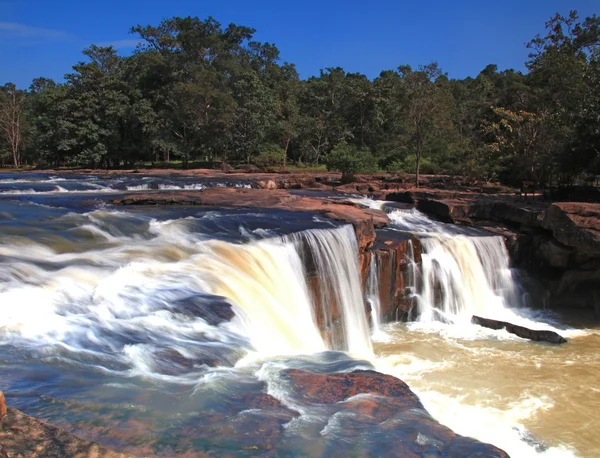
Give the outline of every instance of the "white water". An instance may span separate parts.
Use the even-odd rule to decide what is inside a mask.
[[[369,333],[369,327],[366,317],[357,258],[358,249],[355,232],[350,224],[335,230],[324,230],[320,229],[308,230],[291,236],[298,244],[307,243],[314,260],[320,284],[320,297],[318,302],[322,307],[324,316],[328,316],[334,308],[338,308],[341,313],[343,334],[340,348],[360,357],[372,357],[372,345]]]
[[[356,259],[356,240],[351,226],[334,229],[305,231],[290,238],[264,240],[241,245],[206,239],[205,235],[189,232],[190,218],[159,222],[151,219],[148,228],[151,238],[107,232],[105,224],[110,217],[124,226],[131,217],[125,213],[97,210],[86,215],[87,223],[78,222],[75,231],[89,233],[96,241],[96,247],[83,252],[63,252],[62,242],[48,246],[16,237],[6,237],[0,241],[1,270],[0,299],[3,309],[0,319],[0,328],[7,332],[6,341],[27,347],[46,345],[44,351],[50,354],[65,348],[74,354],[88,351],[89,346],[118,350],[105,357],[153,376],[151,367],[143,362],[150,357],[152,343],[131,344],[116,347],[110,336],[126,334],[129,329],[142,328],[155,338],[178,342],[176,348],[186,355],[199,349],[185,343],[198,333],[205,334],[222,346],[240,345],[240,339],[247,339],[252,348],[244,360],[278,355],[311,354],[329,349],[315,323],[314,311],[316,306],[306,281],[304,267],[297,248],[299,239],[304,242],[316,263],[320,282],[319,303],[326,311],[339,306],[343,334],[342,347],[332,346],[362,356],[372,356]],[[224,296],[236,309],[236,319],[213,329],[200,318],[180,323],[180,317],[167,312],[164,306],[193,295],[201,295],[209,302]],[[80,218],[68,215],[61,218]],[[232,332],[240,336],[233,339]]]
[[[365,295],[366,299],[370,306],[371,312],[371,322],[373,334],[375,336],[379,334],[381,329],[381,307],[379,293],[379,280],[380,275],[377,257],[372,254],[367,281]]]
[[[515,274],[510,267],[510,260],[502,237],[479,233],[471,233],[466,229],[432,220],[416,209],[406,210],[395,210],[389,214],[393,226],[400,230],[410,232],[419,236],[422,246],[422,265],[416,291],[418,310],[418,321],[423,324],[434,323],[441,318],[453,324],[455,332],[463,332],[465,336],[472,336],[474,327],[470,322],[472,316],[476,315],[509,322],[534,329],[544,329],[556,331],[566,337],[580,335],[581,331],[559,329],[549,321],[538,321],[536,312],[525,307],[525,295],[521,290]]]

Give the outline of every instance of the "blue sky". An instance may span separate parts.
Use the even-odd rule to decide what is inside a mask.
[[[302,78],[317,74],[321,68],[339,66],[353,72],[361,72],[372,78],[385,69],[394,69],[403,64],[419,65],[436,60],[452,79],[474,76],[489,63],[496,63],[500,69],[511,68],[523,70],[527,54],[524,43],[543,31],[545,21],[557,12],[567,14],[569,9],[577,9],[582,17],[600,13],[600,0],[513,0],[495,1],[373,0],[369,1],[305,0],[300,1],[224,0],[120,0],[0,0],[0,84],[10,81],[27,88],[32,78],[39,76],[50,77],[60,81],[76,62],[82,59],[81,50],[91,44],[115,44],[122,54],[130,53],[137,40],[127,32],[131,26],[137,24],[158,24],[162,18],[176,16],[214,17],[223,24],[234,23],[257,28],[256,40],[276,43],[283,59],[295,63]]]

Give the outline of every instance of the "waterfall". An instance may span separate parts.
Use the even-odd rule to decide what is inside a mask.
[[[368,274],[365,295],[365,300],[369,303],[371,310],[371,322],[373,335],[380,332],[381,322],[381,307],[379,293],[379,281],[380,275],[378,261],[376,256],[372,253]]]
[[[390,214],[393,224],[397,229],[419,234],[421,238],[422,250],[421,278],[417,281],[416,275],[409,275],[409,281],[416,293],[418,312],[418,320],[427,322],[441,319],[454,322],[459,321],[469,321],[474,314],[501,319],[506,313],[508,307],[520,305],[520,297],[517,284],[513,278],[509,265],[509,257],[502,237],[466,233],[459,228],[434,221],[414,209],[409,211],[395,211]]]
[[[255,348],[261,355],[311,353],[327,349],[316,323],[315,310],[327,317],[325,321],[335,325],[338,319],[342,335],[331,341],[330,349],[347,351],[364,357],[373,354],[363,300],[357,257],[358,250],[355,233],[351,225],[335,229],[314,229],[301,232],[279,240],[267,240],[254,244],[242,246],[225,243],[212,243],[211,259],[202,258],[202,270],[213,273],[205,286],[211,293],[226,297],[239,306],[243,311],[240,321]],[[316,285],[310,289],[306,276],[307,259],[301,260],[302,255],[309,258],[316,270]],[[339,311],[339,318],[334,315]]]
[[[237,245],[224,242],[211,242],[209,253],[194,260],[198,275],[202,280],[204,291],[227,298],[238,308],[235,322],[241,329],[241,334],[248,336],[254,348],[260,356],[308,353],[323,351],[327,349],[314,320],[310,296],[304,275],[302,262],[293,244],[270,240],[246,245]]]
[[[205,239],[194,231],[186,218],[160,222],[148,221],[145,237],[122,233],[138,217],[118,212],[95,211],[86,216],[67,214],[63,219],[65,224],[75,217],[78,228],[94,229],[95,247],[86,251],[60,254],[34,240],[25,245],[18,240],[6,236],[0,245],[0,301],[4,306],[0,326],[3,339],[23,348],[44,347],[46,354],[63,354],[68,347],[69,359],[87,364],[91,347],[108,360],[107,367],[138,369],[146,374],[155,373],[154,354],[165,347],[174,349],[191,361],[215,361],[232,364],[249,351],[250,358],[317,353],[330,349],[348,351],[364,357],[372,356],[358,265],[356,237],[352,226],[300,232],[288,237],[265,239],[244,244]],[[235,315],[231,321],[216,325],[206,320],[206,311],[219,310],[224,300],[232,305]],[[329,316],[332,326],[340,330],[338,338],[327,341],[318,323],[319,314]],[[107,224],[120,228],[113,235],[101,230]],[[314,276],[309,275],[307,258],[313,263]]]
[[[352,226],[347,225],[336,229],[311,229],[289,236],[294,240],[304,256],[305,264],[312,265],[318,283],[316,295],[312,298],[317,302],[316,306],[321,308],[325,323],[330,328],[336,328],[333,348],[350,352],[363,357],[368,357],[372,355],[372,344],[370,338],[357,259],[358,248],[356,237]],[[342,322],[340,327],[336,325],[335,311],[339,313]]]
[[[439,310],[443,317],[452,321],[460,320],[469,321],[473,314],[500,318],[506,306],[517,306],[516,286],[512,280],[507,255],[501,237],[438,236],[422,239],[422,286],[417,298],[419,310],[419,321],[434,321]]]

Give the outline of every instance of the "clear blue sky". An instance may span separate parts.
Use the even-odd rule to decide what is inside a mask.
[[[600,0],[505,0],[501,1],[383,0],[360,1],[352,0],[281,0],[277,1],[243,0],[0,0],[0,84],[10,81],[27,88],[33,77],[44,76],[60,80],[81,57],[81,50],[90,44],[115,44],[122,54],[131,53],[136,38],[128,33],[130,26],[138,24],[157,24],[162,18],[176,16],[214,17],[223,24],[235,23],[257,28],[256,40],[276,43],[283,59],[295,63],[302,78],[317,74],[321,68],[339,66],[353,72],[361,72],[372,78],[385,69],[394,69],[403,64],[419,65],[436,60],[452,79],[474,76],[489,63],[496,63],[500,69],[513,68],[523,71],[527,53],[524,43],[543,31],[545,21],[557,12],[567,14],[569,9],[577,9],[582,17],[600,13]]]

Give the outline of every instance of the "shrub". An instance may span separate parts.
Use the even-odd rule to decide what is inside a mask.
[[[392,162],[388,165],[386,169],[388,172],[400,175],[408,173],[409,174],[414,174],[416,170],[416,159],[414,155],[409,155],[402,159],[397,159]],[[425,174],[431,174],[436,173],[436,167],[429,159],[425,158],[421,158],[420,167],[420,173]]]

